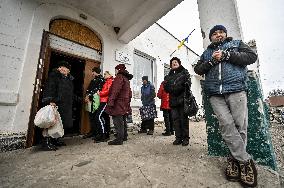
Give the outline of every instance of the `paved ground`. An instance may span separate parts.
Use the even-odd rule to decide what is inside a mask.
[[[172,143],[174,136],[168,137],[161,136],[163,129],[162,127],[157,127],[154,136],[148,136],[144,134],[130,134],[129,139],[123,146],[109,146],[105,143],[94,144],[90,139],[84,140],[79,137],[69,138],[66,139],[67,146],[63,147],[59,151],[51,152],[41,151],[36,147],[28,149],[9,152],[4,153],[0,153],[0,187],[108,187],[120,187],[124,188],[129,187],[157,187],[161,188],[184,187],[201,187],[208,188],[241,187],[239,183],[227,182],[223,174],[225,158],[214,158],[207,156],[206,135],[205,122],[194,123],[190,122],[190,128],[192,132],[192,137],[190,141],[190,146],[186,147],[180,146],[173,146]],[[280,187],[280,183],[278,173],[272,171],[265,167],[258,166],[259,174],[259,187],[276,188]]]

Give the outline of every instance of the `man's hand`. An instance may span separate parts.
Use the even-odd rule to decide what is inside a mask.
[[[218,50],[218,51],[213,52],[212,57],[213,59],[219,62],[220,60],[221,62],[222,57],[222,53],[223,55],[222,50]]]
[[[89,96],[86,96],[85,99],[86,104],[88,102],[90,102]]]

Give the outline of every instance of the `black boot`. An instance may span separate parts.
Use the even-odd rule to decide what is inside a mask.
[[[107,142],[109,139],[109,135],[108,138],[106,134],[102,134],[98,136],[94,139],[94,143]]]
[[[165,132],[161,134],[164,136],[171,136],[171,133],[169,132]]]
[[[61,146],[66,146],[66,143],[62,140],[59,138],[52,138],[52,141],[53,145],[60,147]]]
[[[177,139],[173,142],[173,145],[179,145],[183,143],[184,142],[180,139],[179,139],[175,138]]]
[[[51,139],[50,137],[44,137],[43,140],[42,145],[42,149],[46,151],[56,151],[57,149],[57,147],[56,146],[52,144]]]
[[[110,141],[109,140],[108,145],[123,145],[123,141],[116,139],[114,140]]]
[[[140,129],[138,132],[138,134],[145,133],[147,133],[147,130],[143,129]]]
[[[184,139],[182,142],[182,146],[186,146],[189,145],[189,140],[188,139]]]

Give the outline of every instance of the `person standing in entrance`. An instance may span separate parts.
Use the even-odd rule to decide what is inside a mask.
[[[175,131],[175,136],[176,138],[172,145],[178,145],[182,144],[182,146],[187,146],[189,143],[189,120],[187,115],[185,114],[184,109],[184,104],[185,86],[187,85],[191,86],[191,81],[189,72],[181,65],[181,61],[178,57],[173,57],[170,61],[170,67],[171,69],[169,73],[165,78],[164,87],[166,92],[168,92],[170,96],[170,103],[172,119],[173,119],[173,123]]]
[[[112,85],[109,91],[109,96],[107,105],[106,110],[107,113],[112,116],[113,122],[116,132],[116,139],[113,140],[108,142],[109,145],[122,145],[123,141],[127,141],[127,127],[126,116],[131,113],[131,109],[130,105],[132,94],[130,86],[130,81],[133,77],[133,75],[128,72],[124,64],[120,64],[115,67],[115,72],[116,76],[113,81]]]
[[[166,92],[164,88],[164,81],[163,81],[160,86],[158,91],[157,96],[160,100],[161,98],[161,104],[160,108],[162,112],[163,110],[163,114],[165,126],[165,133],[162,133],[163,136],[169,136],[174,135],[173,122],[172,124],[171,109],[169,103],[169,93]]]
[[[247,45],[240,40],[233,40],[233,38],[227,36],[227,29],[222,25],[216,25],[210,30],[209,37],[211,43],[203,53],[194,70],[198,75],[205,75],[204,90],[206,95],[210,96],[209,100],[214,112],[216,115],[219,122],[220,131],[223,138],[229,149],[231,154],[228,158],[228,165],[225,172],[227,179],[231,181],[240,181],[243,186],[254,187],[257,185],[257,170],[251,156],[246,152],[247,138],[248,115],[247,100],[247,87],[246,83],[247,79],[247,65],[254,63],[257,59],[256,53]]]
[[[57,68],[53,70],[49,75],[43,91],[43,95],[42,102],[45,104],[49,104],[53,106],[58,106],[58,111],[61,117],[63,125],[65,132],[73,128],[72,110],[73,96],[73,87],[74,89],[73,83],[74,77],[70,74],[71,66],[67,61],[59,61],[57,64]],[[52,139],[48,137],[45,137],[43,143],[43,148],[47,150],[56,150],[56,146],[61,146],[66,144],[62,140],[56,139]]]
[[[100,73],[101,73],[101,69],[98,67],[94,67],[92,70],[92,74],[93,78],[90,83],[86,92],[85,102],[90,102],[92,103],[91,107],[91,112],[89,112],[89,118],[91,126],[91,130],[88,134],[83,136],[83,138],[86,138],[93,137],[94,140],[99,141],[102,139],[100,132],[101,128],[99,124],[97,122],[96,117],[97,109],[93,109],[94,107],[93,102],[94,104],[94,95],[99,95],[99,91],[101,91],[105,81],[103,77]]]

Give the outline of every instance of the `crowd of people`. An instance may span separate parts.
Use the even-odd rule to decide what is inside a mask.
[[[205,75],[204,88],[204,94],[209,96],[209,101],[218,120],[221,134],[230,151],[230,155],[228,158],[228,164],[225,173],[228,180],[233,181],[240,181],[244,186],[255,187],[257,184],[257,171],[252,156],[248,154],[246,150],[247,140],[248,112],[247,107],[246,81],[247,77],[247,70],[246,66],[255,62],[257,58],[256,53],[247,45],[240,40],[235,40],[227,35],[227,29],[222,25],[216,25],[210,30],[209,37],[211,43],[203,53],[194,69],[195,72],[200,75]],[[130,85],[130,80],[134,77],[126,69],[125,64],[118,64],[115,68],[115,78],[107,70],[102,77],[100,67],[93,67],[92,72],[93,78],[86,92],[85,102],[93,104],[89,113],[91,128],[90,134],[85,134],[83,138],[93,137],[95,143],[104,142],[108,141],[108,145],[121,145],[128,140],[126,117],[131,113],[130,103],[132,96]],[[173,145],[180,145],[185,146],[189,145],[189,123],[188,114],[184,113],[185,87],[187,85],[191,86],[191,79],[188,70],[182,66],[181,60],[174,56],[170,61],[170,72],[165,77],[158,90],[157,97],[162,100],[160,108],[163,112],[165,127],[165,132],[161,135],[166,136],[176,135]],[[67,127],[72,126],[72,113],[71,109],[72,91],[73,87],[72,82],[73,77],[69,74],[71,67],[67,62],[60,62],[57,69],[50,73],[47,83],[47,86],[44,92],[43,102],[50,105],[57,106],[62,119],[63,124]],[[154,85],[149,80],[147,75],[142,77],[141,95],[142,107],[140,108],[141,122],[141,128],[138,133],[150,135],[154,135],[154,120],[157,115],[155,100],[156,94]],[[53,150],[60,145],[64,145],[64,143],[58,139],[54,140],[45,137],[43,142],[46,149]],[[110,115],[112,118],[115,129],[115,139],[110,141]],[[99,97],[99,104],[94,104],[97,103],[94,99]]]

